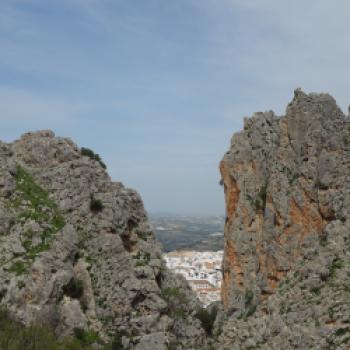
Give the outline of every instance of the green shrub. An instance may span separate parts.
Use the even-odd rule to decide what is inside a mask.
[[[253,292],[249,289],[246,289],[244,297],[245,301],[245,306],[246,306],[250,305],[252,301],[254,296]]]
[[[80,340],[69,338],[58,341],[55,337],[54,332],[49,328],[44,326],[31,324],[28,328],[12,320],[8,312],[5,308],[0,308],[0,349],[3,350],[93,350],[89,345],[81,344]],[[106,350],[111,348],[105,347]]]
[[[143,253],[139,251],[136,255],[133,256],[133,259],[137,260],[136,262],[136,266],[144,266],[148,265],[151,259],[151,256],[149,252],[143,252]]]
[[[187,315],[187,311],[185,307],[182,305],[180,305],[173,308],[172,313],[173,317],[177,319],[185,319]]]
[[[102,342],[99,336],[96,332],[89,331],[85,331],[85,330],[79,328],[75,328],[74,331],[75,338],[79,341],[82,346],[89,346],[95,343],[98,344],[102,344]]]
[[[169,350],[177,350],[178,348],[179,343],[175,341],[171,341],[166,345],[166,349]]]
[[[198,309],[196,314],[195,317],[199,319],[201,322],[203,329],[206,331],[207,335],[211,336],[213,332],[214,324],[217,316],[218,310],[216,307],[213,307],[211,311],[206,310],[208,309],[202,308]]]
[[[45,326],[33,324],[27,327],[25,327],[11,318],[7,309],[0,306],[0,350],[92,350],[97,348],[101,350],[124,350],[121,339],[123,335],[127,335],[125,331],[116,332],[111,343],[107,344],[104,343],[96,332],[83,330],[78,328],[74,329],[74,337],[58,340],[55,336],[53,330]]]
[[[182,319],[186,318],[187,312],[186,306],[188,301],[186,295],[181,291],[179,287],[168,287],[161,290],[161,297],[167,302],[170,315],[171,315],[176,318],[180,318]]]
[[[337,336],[341,336],[347,333],[350,333],[350,328],[348,327],[344,327],[346,328],[338,328],[335,332],[334,334]]]
[[[247,318],[254,314],[256,310],[257,306],[255,305],[251,305],[248,309],[245,315],[245,318]]]
[[[112,342],[112,350],[123,350],[124,348],[123,344],[122,343],[122,337],[127,335],[125,331],[117,331],[114,336]]]
[[[99,154],[94,153],[91,149],[82,147],[81,150],[81,155],[86,156],[93,160],[98,161],[102,167],[102,168],[106,169],[106,165],[105,164],[100,157]]]
[[[91,149],[82,147],[81,150],[81,155],[89,157],[91,159],[95,159],[95,154]]]
[[[178,298],[181,296],[181,292],[179,288],[180,287],[168,287],[163,289],[162,288],[161,294],[163,298],[164,299],[168,301],[169,300],[173,298]]]
[[[77,280],[73,278],[72,278],[67,285],[63,287],[63,290],[64,294],[72,298],[77,299],[81,298],[83,294],[84,289],[83,287],[83,283],[81,280]]]
[[[283,171],[285,172],[288,179],[290,185],[291,185],[297,180],[299,176],[298,173],[296,173],[290,169],[286,167],[284,167]]]
[[[265,184],[264,186],[262,186],[255,200],[255,208],[257,212],[263,212],[265,209],[266,205],[267,187]]]
[[[310,291],[312,291],[310,292],[316,295],[320,295],[321,291],[321,286],[314,286],[316,287],[312,287]]]
[[[337,257],[335,257],[332,261],[331,265],[329,269],[329,277],[331,278],[335,277],[336,273],[336,270],[342,268],[344,263],[343,260]]]
[[[91,211],[96,213],[102,211],[104,207],[101,201],[102,200],[96,199],[92,194],[90,197],[90,209]]]

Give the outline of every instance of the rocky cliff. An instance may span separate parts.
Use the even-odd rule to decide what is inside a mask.
[[[230,149],[225,155],[220,165],[226,199],[225,250],[223,266],[223,280],[222,297],[225,310],[229,317],[225,325],[222,339],[223,349],[349,349],[350,345],[350,141],[350,121],[337,106],[335,100],[327,94],[308,94],[296,89],[294,98],[287,108],[285,116],[277,117],[273,112],[255,113],[253,117],[244,120],[244,130],[233,136]]]
[[[51,130],[25,134],[11,144],[0,143],[0,301],[16,320],[26,325],[33,323],[44,323],[53,329],[58,337],[70,336],[77,330],[96,333],[105,343],[117,337],[119,349],[197,349],[206,347],[206,337],[200,322],[194,315],[199,305],[185,282],[168,271],[161,258],[161,251],[153,235],[139,195],[133,190],[125,188],[121,183],[111,181],[99,156],[87,149],[80,149],[70,139],[55,137]]]

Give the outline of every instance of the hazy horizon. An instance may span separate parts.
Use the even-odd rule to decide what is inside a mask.
[[[113,179],[137,190],[142,196],[147,212],[164,212],[192,215],[224,215],[224,197],[218,167],[220,160],[229,147],[231,135],[242,128],[244,116],[250,116],[256,111],[274,110],[278,115],[283,114],[295,88],[300,87],[307,92],[328,92],[333,96],[346,114],[349,102],[349,74],[350,48],[347,44],[350,32],[348,16],[350,5],[349,1],[310,0],[307,4],[303,1],[281,2],[270,0],[200,0],[179,0],[175,2],[156,0],[126,1],[98,0],[2,0],[0,16],[0,102],[1,140],[10,142],[29,130],[52,129],[59,136],[70,137],[81,147],[91,148],[103,158]]]

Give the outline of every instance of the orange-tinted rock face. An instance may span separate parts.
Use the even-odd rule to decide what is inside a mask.
[[[279,282],[283,278],[313,239],[322,239],[325,226],[334,215],[334,195],[337,191],[337,168],[333,165],[342,159],[342,150],[328,134],[334,135],[342,128],[344,117],[331,97],[327,95],[307,95],[297,90],[294,99],[288,106],[286,116],[278,118],[271,112],[257,113],[250,119],[246,120],[244,130],[233,137],[230,150],[225,155],[220,165],[224,188],[226,205],[225,248],[223,271],[222,300],[226,309],[241,309],[245,307],[244,295],[253,292],[255,302],[259,302],[274,292]]]
[[[303,207],[299,207],[294,198],[291,198],[289,205],[289,211],[290,225],[283,231],[287,237],[290,234],[297,234],[300,241],[303,241],[306,235],[315,232],[318,234],[322,233],[324,223],[316,205],[312,203],[306,201]],[[295,232],[297,228],[298,232]]]
[[[230,241],[225,247],[226,256],[227,262],[227,267],[223,274],[223,281],[224,285],[229,285],[233,282],[232,279],[235,278],[235,284],[239,287],[243,287],[243,272],[241,264],[238,257],[234,243]],[[229,297],[230,297],[228,288],[222,288],[222,300],[225,306],[229,303]]]
[[[223,178],[224,184],[225,199],[227,216],[230,221],[230,224],[232,224],[237,206],[240,192],[236,182],[234,178],[230,176],[230,174],[226,171],[224,162],[222,162],[220,166],[220,170]]]

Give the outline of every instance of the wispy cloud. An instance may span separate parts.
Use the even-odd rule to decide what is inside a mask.
[[[0,87],[0,121],[3,126],[8,126],[19,127],[26,129],[33,129],[47,127],[55,128],[56,127],[64,127],[68,128],[76,123],[83,112],[87,110],[86,104],[74,101],[68,101],[67,98],[54,98],[50,96],[46,96],[23,90]]]
[[[299,0],[288,2],[280,2],[272,0],[226,0],[219,3],[212,0],[208,0],[200,3],[209,19],[213,49],[210,56],[204,59],[226,70],[229,75],[233,77],[238,75],[238,80],[232,82],[234,87],[236,83],[241,84],[240,96],[245,100],[248,96],[251,104],[247,106],[245,114],[250,114],[255,110],[276,109],[278,113],[282,113],[294,87],[301,87],[308,91],[328,91],[335,96],[343,109],[347,109],[347,105],[350,101],[347,91],[348,83],[344,77],[349,74],[350,47],[347,43],[350,31],[348,16],[350,9],[350,3],[345,0],[335,2],[328,0],[311,0],[307,2]]]
[[[152,210],[190,210],[198,206],[198,210],[220,211],[223,203],[221,190],[217,185],[217,164],[229,144],[231,134],[242,127],[242,116],[251,115],[254,111],[271,109],[282,115],[295,87],[301,87],[308,91],[324,91],[332,93],[345,111],[349,102],[350,45],[348,46],[350,2],[346,0],[277,1],[273,0],[185,0],[167,1],[159,0],[139,1],[87,0],[2,0],[0,15],[0,121],[2,125],[2,139],[9,139],[29,129],[54,128],[85,146],[91,146],[105,158],[114,178],[122,180],[140,190]]]

